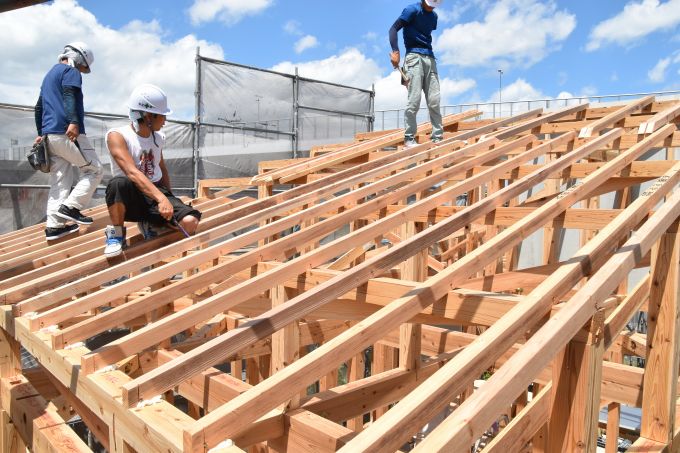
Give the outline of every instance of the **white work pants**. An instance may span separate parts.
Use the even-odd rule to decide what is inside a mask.
[[[48,147],[51,168],[49,180],[50,188],[47,206],[47,214],[46,227],[51,228],[64,227],[64,220],[55,215],[61,204],[81,210],[88,204],[103,175],[102,165],[95,151],[88,138],[83,134],[79,135],[77,141],[80,148],[65,135],[48,134]],[[80,175],[75,187],[71,190],[76,174],[80,170]]]

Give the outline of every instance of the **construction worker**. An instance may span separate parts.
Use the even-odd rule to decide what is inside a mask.
[[[166,120],[166,115],[172,113],[168,107],[166,94],[157,86],[146,84],[134,89],[128,101],[130,124],[109,130],[106,135],[106,142],[111,158],[112,178],[106,187],[106,201],[112,225],[107,226],[105,256],[112,257],[119,255],[124,247],[126,232],[123,221],[136,221],[145,239],[151,239],[157,236],[168,224],[175,225],[188,234],[195,234],[201,215],[199,211],[184,203],[172,194],[169,176],[163,157],[162,150],[166,138],[160,131]]]
[[[392,51],[390,58],[393,67],[398,69],[400,61],[400,54],[398,44],[398,30],[404,29],[403,35],[406,52],[403,70],[407,78],[408,102],[405,112],[405,147],[416,146],[415,136],[417,131],[417,123],[416,116],[420,106],[421,92],[424,91],[432,126],[431,138],[433,142],[439,141],[443,138],[442,119],[440,109],[440,86],[435,58],[432,47],[432,31],[436,30],[438,16],[433,10],[441,5],[442,0],[423,0],[418,3],[407,6],[389,30],[389,38]]]
[[[58,63],[53,66],[43,79],[39,97],[35,107],[35,121],[38,134],[36,143],[47,137],[47,146],[50,162],[49,191],[46,215],[46,225],[45,234],[48,242],[78,231],[80,225],[92,224],[92,218],[82,215],[81,211],[89,202],[103,175],[103,169],[96,152],[85,134],[82,83],[82,73],[89,73],[94,59],[93,51],[83,42],[75,42],[65,46],[63,51],[58,57]],[[74,170],[73,165],[80,170],[79,180],[73,188]],[[66,224],[70,221],[76,223]]]

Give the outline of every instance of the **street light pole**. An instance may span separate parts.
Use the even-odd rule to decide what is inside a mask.
[[[502,102],[502,79],[503,71],[502,69],[498,69],[499,77],[499,108],[500,110],[500,105]]]

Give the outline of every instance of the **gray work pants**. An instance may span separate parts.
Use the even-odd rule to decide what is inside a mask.
[[[417,123],[416,116],[420,106],[421,98],[421,93],[424,92],[427,105],[429,110],[430,120],[433,126],[431,137],[433,139],[439,139],[443,138],[442,119],[440,108],[440,86],[435,58],[417,53],[408,53],[405,58],[405,66],[407,75],[410,80],[408,87],[408,103],[405,113],[405,121],[406,125],[405,136],[406,140],[415,138],[417,130]]]

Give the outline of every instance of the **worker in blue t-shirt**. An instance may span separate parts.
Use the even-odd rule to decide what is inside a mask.
[[[421,94],[424,91],[432,125],[431,138],[433,142],[439,141],[443,138],[442,119],[440,109],[440,86],[436,64],[432,46],[432,33],[437,27],[437,15],[433,10],[440,5],[443,0],[421,0],[421,2],[407,6],[388,32],[392,50],[390,58],[393,67],[398,68],[400,61],[400,55],[397,34],[403,28],[403,35],[406,52],[404,63],[404,68],[407,79],[408,97],[408,103],[405,113],[405,147],[416,146],[415,136],[417,131],[416,116],[420,106]]]
[[[94,57],[92,50],[83,42],[75,42],[66,46],[58,57],[58,61],[44,77],[35,109],[35,120],[38,136],[35,141],[40,142],[46,135],[50,162],[50,189],[48,197],[45,234],[48,242],[78,231],[80,225],[88,225],[93,222],[92,218],[82,215],[80,211],[88,204],[103,175],[102,165],[93,147],[85,134],[82,83],[81,73],[89,73]],[[80,170],[79,180],[71,191],[74,180],[74,170],[73,165]],[[70,221],[76,223],[66,224]]]

